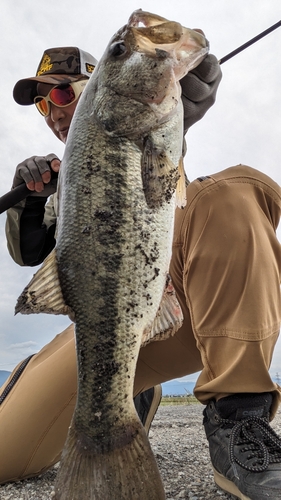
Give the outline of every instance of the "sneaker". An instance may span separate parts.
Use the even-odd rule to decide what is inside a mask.
[[[269,425],[269,413],[272,402],[272,393],[263,393],[261,394],[242,394],[225,397],[216,402],[210,402],[204,411],[204,426],[209,445],[210,456],[214,470],[214,478],[218,486],[226,492],[241,500],[281,500],[281,439]]]
[[[162,390],[161,385],[157,385],[141,393],[134,398],[135,407],[139,417],[144,427],[147,434],[148,435],[150,427],[160,403],[162,396]]]

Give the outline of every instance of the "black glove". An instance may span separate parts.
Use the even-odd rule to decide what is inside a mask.
[[[191,71],[183,78],[180,81],[182,89],[182,99],[184,110],[184,134],[191,126],[202,118],[210,107],[214,104],[216,96],[217,89],[222,78],[222,74],[220,66],[215,56],[210,53],[196,68]]]
[[[54,159],[59,160],[56,155],[50,154],[44,157],[42,156],[34,156],[25,160],[19,164],[16,168],[15,175],[13,181],[12,189],[21,184],[25,183],[27,184],[34,180],[35,183],[42,182],[44,185],[44,190],[38,192],[34,190],[30,190],[29,196],[35,196],[48,197],[52,194],[56,192],[57,186],[57,173],[52,170],[51,163]],[[53,176],[49,182],[45,184],[41,176],[47,172],[50,172]]]

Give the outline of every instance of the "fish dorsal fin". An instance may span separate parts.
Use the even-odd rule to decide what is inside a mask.
[[[65,304],[61,290],[58,274],[58,269],[56,255],[56,249],[54,249],[44,261],[41,267],[35,274],[18,299],[15,310],[15,315],[19,312],[23,314],[41,313],[58,314],[73,316],[72,310]]]
[[[141,164],[143,187],[147,203],[150,208],[156,208],[169,201],[172,197],[176,188],[179,177],[178,167],[174,165],[172,161],[166,153],[164,149],[161,149],[155,145],[151,137],[146,137],[144,141]]]
[[[153,341],[165,340],[175,334],[178,329],[182,326],[183,320],[183,316],[181,308],[178,302],[170,276],[168,274],[165,288],[160,305],[153,322],[144,331],[142,339],[142,347]]]

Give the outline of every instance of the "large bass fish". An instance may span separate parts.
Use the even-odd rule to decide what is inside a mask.
[[[44,312],[69,315],[75,322],[78,368],[78,390],[77,403],[63,452],[55,490],[55,500],[160,500],[166,498],[158,469],[145,432],[135,411],[133,400],[133,387],[136,364],[141,343],[161,335],[178,323],[177,314],[169,313],[169,293],[164,293],[171,253],[176,195],[180,206],[184,203],[185,186],[182,160],[183,114],[179,80],[202,60],[209,48],[203,35],[155,15],[138,10],[132,14],[127,24],[114,35],[82,95],[73,118],[59,177],[59,211],[56,247],[19,298],[16,310],[23,313]]]

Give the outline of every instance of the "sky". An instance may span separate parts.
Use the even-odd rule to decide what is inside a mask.
[[[21,107],[13,101],[12,92],[15,83],[22,78],[34,76],[44,49],[59,46],[77,46],[93,54],[97,59],[101,57],[110,38],[124,24],[135,9],[141,8],[178,22],[189,28],[201,28],[210,42],[211,51],[219,59],[280,20],[281,6],[280,0],[163,0],[120,0],[116,2],[109,0],[60,0],[36,1],[1,0],[0,30],[1,34],[0,55],[1,70],[0,95],[1,118],[0,123],[0,148],[2,163],[0,189],[0,196],[10,190],[15,169],[18,163],[33,155],[45,155],[52,152],[62,158],[64,146],[53,136],[34,106]],[[242,163],[263,171],[281,185],[280,155],[281,151],[281,94],[280,90],[281,74],[280,48],[281,44],[281,27],[232,59],[222,65],[223,77],[217,96],[216,102],[203,119],[191,128],[187,135],[188,151],[185,160],[185,168],[190,179],[216,172],[225,168]],[[18,362],[37,351],[70,323],[68,318],[43,314],[26,316],[20,315],[14,316],[14,308],[17,298],[37,268],[22,268],[13,262],[7,251],[4,229],[5,213],[0,218],[0,370],[12,370]],[[281,339],[278,340],[270,371],[272,375],[281,374]],[[281,231],[279,227],[278,234],[280,239]]]

